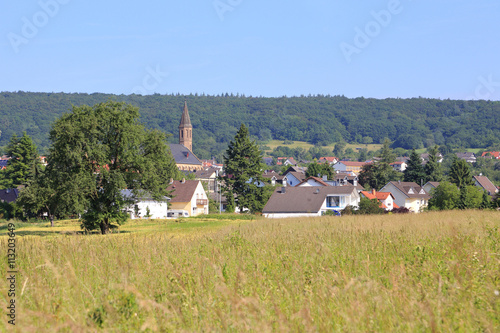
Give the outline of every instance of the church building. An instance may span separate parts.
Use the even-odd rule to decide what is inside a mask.
[[[179,144],[170,144],[170,148],[173,156],[176,162],[178,169],[182,171],[190,171],[202,170],[203,168],[202,162],[193,154],[192,149],[192,134],[193,127],[188,112],[187,101],[185,101],[184,108],[183,110],[179,127]]]

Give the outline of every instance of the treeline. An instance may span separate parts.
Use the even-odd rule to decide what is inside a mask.
[[[157,94],[145,96],[101,94],[2,92],[0,96],[0,146],[6,146],[13,134],[20,134],[24,131],[31,136],[42,153],[49,147],[48,135],[51,124],[62,114],[70,111],[72,105],[92,105],[112,99],[133,104],[140,108],[141,120],[147,127],[161,130],[173,135],[171,141],[176,142],[183,101],[187,99],[192,123],[194,127],[194,152],[201,158],[220,156],[236,133],[241,123],[247,124],[251,137],[263,141],[273,139],[284,140],[305,141],[319,146],[341,141],[367,143],[382,143],[386,137],[393,141],[393,146],[408,149],[429,147],[437,145],[455,148],[463,147],[480,148],[500,146],[500,102],[427,99],[423,98],[401,99],[375,99],[359,98],[351,99],[341,96],[311,96],[268,98],[226,94],[214,96],[200,95],[163,95]]]

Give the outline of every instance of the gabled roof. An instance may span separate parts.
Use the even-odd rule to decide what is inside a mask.
[[[320,178],[312,176],[309,177],[305,179],[296,186],[302,186],[300,185],[307,183],[309,180],[313,180],[320,184],[322,186],[330,186],[330,185],[326,183]]]
[[[173,190],[170,202],[174,203],[179,202],[188,202],[192,199],[197,187],[200,182],[199,180],[185,180],[184,182],[180,181],[175,181],[167,187],[167,190]]]
[[[181,144],[169,144],[173,156],[176,162],[176,164],[183,164],[202,165],[202,163],[188,148]]]
[[[383,190],[390,184],[391,184],[408,198],[413,198],[430,199],[430,195],[422,188],[416,183],[414,182],[405,182],[391,181],[383,187],[382,191]]]
[[[219,169],[211,168],[207,168],[209,169],[201,170],[197,170],[194,172],[193,173],[196,179],[197,178],[204,178],[202,179],[211,178],[218,170]]]
[[[286,173],[286,176],[291,175],[293,176],[300,181],[304,180],[306,178],[304,173],[299,172],[295,172],[291,171],[291,172]]]
[[[424,185],[425,188],[425,185],[429,184],[431,186],[435,188],[439,186],[440,182],[432,182],[430,181],[425,184]]]
[[[325,200],[328,195],[357,195],[357,189],[353,186],[325,186],[323,187],[286,187],[285,191],[282,193],[283,188],[278,188],[273,194],[267,203],[263,210],[263,213],[317,213],[321,208]]]
[[[19,193],[18,189],[3,189],[1,190],[0,191],[0,202],[9,202],[7,203],[15,202],[19,195]]]
[[[360,194],[363,194],[366,198],[371,199],[385,200],[390,196],[394,197],[391,192],[375,192],[375,193],[367,191],[361,191]]]
[[[480,186],[487,191],[489,195],[493,195],[498,192],[498,188],[485,176],[475,176],[473,177]]]

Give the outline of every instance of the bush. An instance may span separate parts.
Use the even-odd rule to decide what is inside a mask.
[[[398,207],[400,208],[396,208],[392,210],[392,213],[401,214],[406,214],[410,213],[410,210],[408,208],[404,207]]]

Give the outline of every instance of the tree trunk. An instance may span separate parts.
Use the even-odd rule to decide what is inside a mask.
[[[52,228],[54,225],[54,215],[49,215],[49,218],[51,226]]]
[[[109,224],[107,219],[105,220],[104,221],[100,223],[101,234],[104,235],[108,233],[110,228],[109,229]]]

